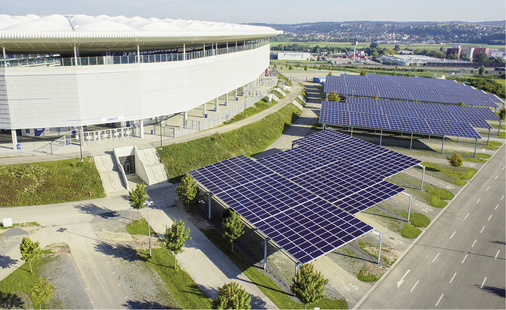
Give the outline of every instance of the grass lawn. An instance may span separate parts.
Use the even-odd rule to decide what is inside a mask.
[[[4,165],[0,165],[0,207],[39,205],[82,200],[93,198],[105,197],[104,191],[100,177],[92,158],[87,158],[82,162],[78,159],[70,159],[57,161]]]
[[[405,238],[409,238],[412,239],[416,238],[420,235],[422,231],[414,226],[410,224],[405,224],[402,230],[401,231],[401,236]]]
[[[410,216],[410,221],[413,226],[418,227],[423,227],[423,228],[427,227],[430,223],[431,222],[429,218],[423,214],[419,213],[411,213]],[[406,213],[402,213],[402,212],[398,214],[406,218],[407,218],[408,214]]]
[[[277,284],[251,264],[245,256],[237,250],[233,253],[231,253],[231,248],[229,243],[214,229],[208,229],[202,231],[223,253],[227,255],[230,259],[253,283],[257,285],[262,292],[281,309],[303,309],[305,305],[293,301],[289,296],[287,292],[282,291]],[[347,309],[347,304],[345,300],[335,300],[327,298],[324,298],[316,303],[308,304],[308,308],[320,307],[320,309]]]
[[[441,199],[446,199],[448,200],[453,199],[454,195],[448,190],[424,182],[424,192],[420,191],[418,186],[416,189],[411,185],[421,182],[415,178],[403,173],[399,173],[394,177],[387,179],[388,181],[403,187],[407,188],[407,192],[411,194],[419,200],[424,201],[428,203],[434,207],[441,208],[445,207],[448,203]]]
[[[274,100],[270,102],[268,102],[268,97],[264,97],[259,101],[252,106],[248,108],[242,112],[236,115],[232,118],[224,122],[223,124],[226,125],[245,119],[249,117],[267,109],[278,103]]]
[[[250,156],[260,152],[280,137],[285,130],[287,130],[298,117],[301,112],[294,104],[289,104],[278,111],[267,116],[261,120],[232,131],[182,143],[168,145],[158,150],[159,155],[165,163],[170,176],[176,180],[188,171],[220,161],[243,154]]]
[[[211,309],[211,301],[207,296],[189,275],[179,267],[175,270],[174,265],[174,255],[162,243],[162,247],[157,249],[152,249],[152,257],[149,257],[149,251],[145,250],[140,253],[141,257],[154,268],[165,283],[167,287],[176,299],[180,306],[185,309]],[[132,222],[127,225],[127,231],[131,234],[139,234],[148,235],[147,221],[142,218]]]
[[[4,230],[11,229],[13,227],[21,227],[36,226],[40,227],[41,225],[36,222],[26,222],[24,223],[13,223],[13,226],[11,227],[6,227],[0,226],[0,230]]]
[[[363,266],[357,276],[358,279],[363,282],[376,282],[378,281],[380,277],[375,276],[377,275],[371,274],[370,274],[366,276],[364,274],[364,269]]]
[[[51,251],[47,250],[42,251],[42,256],[32,262],[32,266],[33,272],[30,273],[30,267],[28,263],[25,263],[0,282],[0,309],[17,308],[25,308],[26,306],[19,295],[19,292],[23,292],[32,299],[32,304],[35,309],[39,308],[46,309],[46,305],[40,304],[38,300],[34,300],[30,295],[32,288],[36,283],[39,276],[39,267],[49,262],[51,258]]]
[[[469,168],[461,167],[454,168],[453,166],[449,165],[438,164],[429,162],[423,162],[422,165],[426,167],[426,172],[438,178],[450,183],[457,185],[465,185],[467,182],[463,180],[469,180],[476,174],[477,170],[473,168]]]
[[[497,150],[504,144],[500,142],[491,141],[490,140],[488,145],[484,145],[484,147],[489,149],[496,150]]]

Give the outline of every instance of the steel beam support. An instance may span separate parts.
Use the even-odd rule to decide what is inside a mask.
[[[210,192],[208,194],[208,218],[210,221],[211,217],[211,212],[212,198],[213,194],[214,193]]]
[[[267,257],[268,243],[270,239],[269,238],[265,238],[267,239],[264,239],[264,256],[263,269],[266,270],[267,264]]]
[[[420,164],[417,164],[422,167],[423,171],[422,173],[421,184],[420,189],[422,192],[423,188],[424,179],[425,171],[425,166],[424,166]]]

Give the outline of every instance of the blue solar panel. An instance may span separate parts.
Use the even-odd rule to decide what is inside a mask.
[[[345,198],[335,203],[339,208],[353,215],[365,210],[387,199],[394,196],[399,193],[404,191],[404,189],[394,184],[390,183],[386,181],[381,182]]]
[[[226,190],[252,181],[273,173],[271,170],[251,159],[241,154],[240,156],[229,159],[204,167],[188,172],[196,180],[204,187],[212,193],[217,194]]]
[[[457,104],[461,101],[468,105],[481,106],[498,107],[498,103],[503,103],[498,97],[470,87],[452,80],[446,80],[410,77],[390,76],[369,74],[365,76],[342,75],[338,76],[327,76],[324,88],[324,93],[330,93],[335,90],[339,95],[372,97],[377,96],[381,98],[403,100],[445,103],[450,104]]]
[[[293,144],[305,146],[309,146],[311,147],[316,145],[319,147],[325,146],[339,142],[351,138],[348,135],[337,132],[330,130],[326,130],[313,134],[312,134],[303,138],[293,141]]]

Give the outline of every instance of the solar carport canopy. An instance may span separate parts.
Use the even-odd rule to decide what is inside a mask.
[[[328,130],[295,141],[296,148],[255,160],[243,155],[201,168],[189,172],[203,189],[213,193],[214,197],[235,211],[299,262],[307,263],[371,231],[372,227],[354,217],[353,215],[403,191],[401,187],[384,181],[386,178],[420,163],[420,161],[361,140]]]
[[[485,118],[495,119],[496,115],[488,109],[482,108],[447,106],[448,109],[437,109],[437,104],[424,104],[419,106],[418,103],[412,103],[364,98],[347,98],[346,102],[333,102],[323,101],[320,114],[320,123],[329,124],[395,131],[448,136],[464,137],[478,139],[482,138],[472,126],[491,129],[490,125],[486,122]]]
[[[334,91],[341,95],[354,96],[373,97],[377,95],[379,98],[440,103],[451,104],[457,104],[462,101],[465,105],[479,106],[498,107],[498,103],[502,103],[502,100],[496,96],[451,80],[433,79],[427,78],[392,76],[368,74],[365,76],[351,75],[327,76],[324,88],[324,93],[330,93]]]

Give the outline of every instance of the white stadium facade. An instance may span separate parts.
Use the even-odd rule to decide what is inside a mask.
[[[0,129],[11,130],[13,143],[17,143],[16,131],[40,128],[80,128],[84,126],[117,122],[134,122],[142,127],[145,120],[187,111],[256,80],[269,67],[269,37],[281,33],[273,28],[226,23],[150,18],[71,15],[55,15],[36,15],[16,16],[0,15],[0,109]]]

